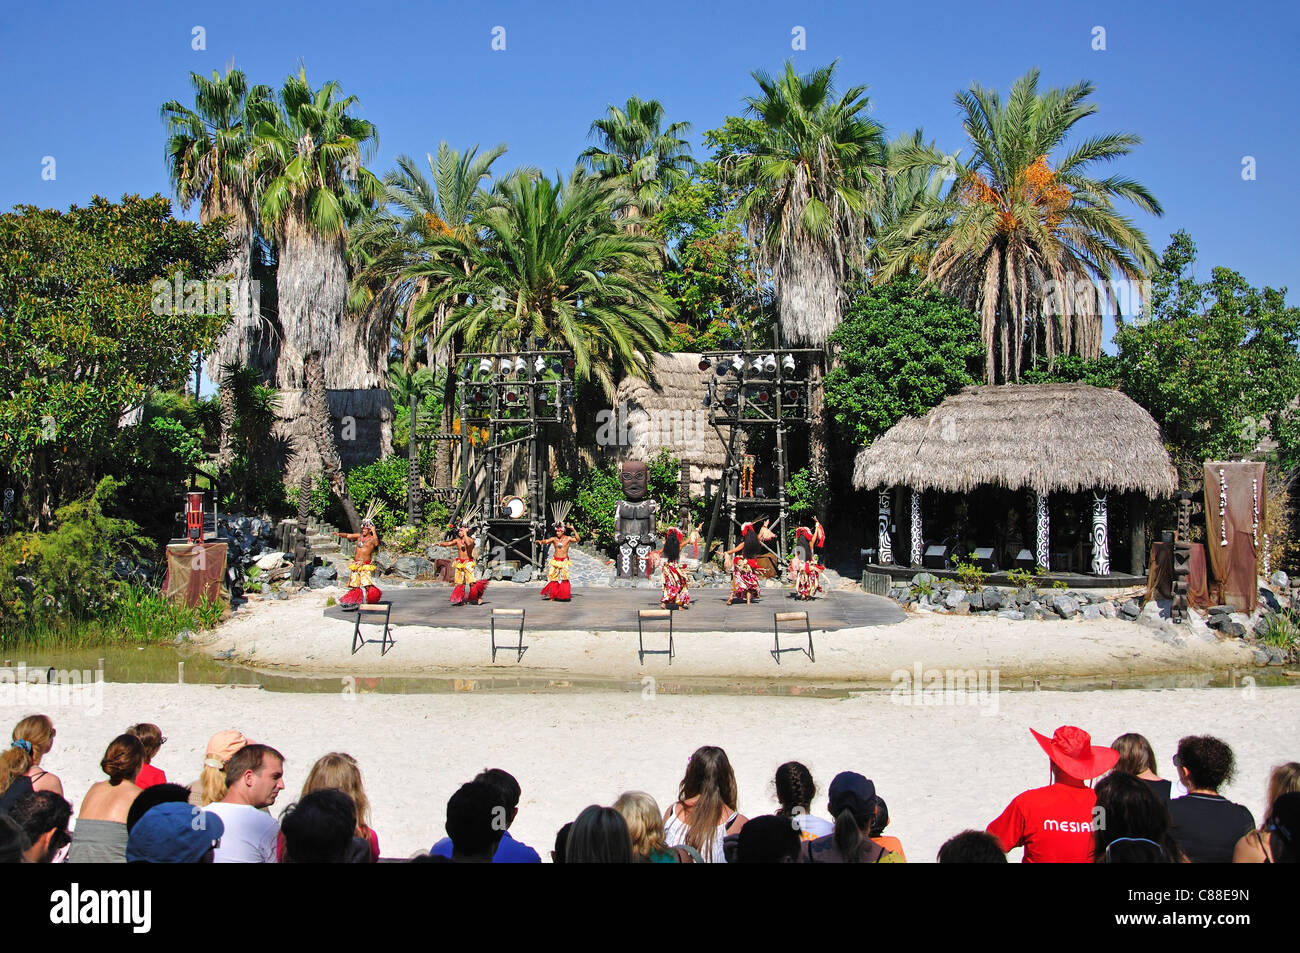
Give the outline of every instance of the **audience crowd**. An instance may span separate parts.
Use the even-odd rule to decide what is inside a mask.
[[[99,766],[107,779],[95,783],[81,801],[75,824],[59,778],[40,767],[57,734],[47,715],[31,715],[15,725],[10,746],[0,754],[0,862],[179,863],[373,863],[382,859],[359,764],[348,753],[329,753],[315,762],[297,799],[277,814],[272,811],[283,788],[285,756],[269,745],[252,742],[237,731],[219,731],[209,742],[198,779],[189,785],[174,784],[151,763],[166,740],[156,724],[137,724],[109,742]],[[1210,736],[1184,736],[1171,760],[1185,796],[1173,797],[1171,780],[1159,778],[1153,748],[1141,734],[1123,734],[1108,746],[1093,745],[1087,731],[1063,725],[1050,738],[1030,730],[1050,764],[1051,784],[1017,794],[986,829],[959,832],[938,849],[939,863],[1005,863],[1007,852],[1022,847],[1024,863],[1294,863],[1300,858],[1300,762],[1281,763],[1270,773],[1264,817],[1258,827],[1249,810],[1218,793],[1234,775],[1234,753],[1224,741]],[[793,760],[778,767],[773,782],[779,807],[772,815],[747,818],[739,812],[736,777],[724,750],[708,745],[692,753],[673,803],[662,810],[651,794],[626,790],[610,806],[590,805],[558,831],[549,857],[557,863],[904,863],[903,844],[887,833],[889,810],[870,779],[850,770],[836,774],[826,789],[826,818],[813,813],[818,789],[808,768]],[[511,836],[522,793],[517,780],[504,769],[486,769],[457,790],[446,803],[445,836],[412,863],[539,863],[539,852]]]

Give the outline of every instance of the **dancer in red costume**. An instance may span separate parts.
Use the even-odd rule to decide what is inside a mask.
[[[540,540],[540,546],[554,545],[555,549],[549,563],[548,581],[541,591],[542,598],[558,601],[571,601],[571,585],[569,579],[570,561],[568,554],[570,544],[581,540],[571,525],[567,526],[562,522],[556,522],[555,527],[555,536]]]
[[[759,567],[758,558],[762,552],[762,543],[776,538],[774,533],[767,528],[766,519],[759,527],[747,521],[742,527],[742,542],[725,553],[733,556],[732,581],[732,592],[727,604],[734,604],[743,593],[747,605],[761,596],[757,573]]]
[[[375,567],[373,563],[373,555],[379,545],[379,540],[372,520],[366,518],[362,523],[361,534],[337,533],[338,537],[352,541],[356,543],[354,555],[350,565],[349,591],[339,601],[344,611],[355,610],[361,603],[372,604],[378,602],[382,595],[381,590],[371,582]]]
[[[474,556],[475,545],[468,526],[458,526],[456,538],[433,544],[433,546],[456,547],[457,554],[454,564],[454,586],[450,598],[451,604],[456,606],[472,603],[476,605],[482,605],[482,596],[488,584],[488,580],[475,580],[476,563]]]
[[[802,600],[812,599],[816,594],[823,592],[820,579],[825,567],[821,565],[817,550],[823,548],[825,541],[825,532],[819,521],[815,517],[813,530],[801,525],[796,532],[795,553],[790,562],[790,575],[796,586],[796,597]]]
[[[661,607],[668,608],[670,604],[681,609],[689,609],[690,597],[688,589],[689,579],[681,562],[681,551],[684,535],[678,527],[671,527],[666,531],[664,546],[655,553],[661,559],[662,573],[662,590]]]

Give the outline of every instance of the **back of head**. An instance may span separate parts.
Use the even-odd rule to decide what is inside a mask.
[[[140,723],[128,728],[127,733],[133,735],[139,739],[144,747],[146,761],[151,761],[157,754],[161,746],[165,740],[159,727],[151,723]]]
[[[37,765],[52,746],[55,732],[48,716],[38,714],[25,717],[16,724],[12,733],[12,742],[0,755],[0,793],[4,792],[16,777],[26,773],[33,765]]]
[[[1118,752],[1119,758],[1114,770],[1135,776],[1139,776],[1145,771],[1157,773],[1156,761],[1153,749],[1148,740],[1139,733],[1126,733],[1116,738],[1110,746]]]
[[[691,810],[686,843],[707,856],[712,852],[718,825],[724,821],[723,812],[727,809],[736,807],[738,799],[735,777],[726,754],[722,748],[714,746],[702,746],[693,753],[679,788],[679,802],[698,798]]]
[[[494,788],[498,794],[498,804],[507,810],[507,820],[511,820],[517,810],[521,794],[521,788],[514,776],[501,768],[486,769],[475,777],[473,781],[485,783]]]
[[[654,798],[646,792],[630,791],[622,793],[613,806],[622,816],[627,826],[634,854],[638,860],[645,860],[652,854],[666,849],[666,841],[661,812]]]
[[[1173,862],[1178,849],[1169,834],[1172,822],[1169,812],[1146,783],[1131,774],[1115,771],[1109,774],[1096,785],[1097,818],[1093,858],[1097,862]]]
[[[369,827],[370,807],[362,782],[360,769],[355,759],[349,753],[331,752],[318,759],[310,770],[301,793],[303,797],[317,790],[330,789],[341,791],[351,798],[356,808],[356,828]]]
[[[746,822],[739,832],[736,859],[736,863],[791,863],[797,861],[801,845],[800,835],[788,817],[771,815],[754,818]]]
[[[22,828],[6,814],[0,814],[0,864],[15,863],[21,863],[30,844]]]
[[[679,534],[674,532],[669,532],[665,538],[663,551],[665,560],[669,562],[677,562],[680,558],[680,553],[681,547]]]
[[[1188,772],[1192,786],[1198,789],[1216,791],[1231,780],[1235,769],[1235,762],[1232,750],[1224,741],[1211,736],[1187,736],[1179,740],[1177,751],[1178,764]]]
[[[1292,762],[1276,766],[1270,774],[1267,796],[1267,806],[1264,818],[1265,826],[1271,817],[1273,804],[1284,794],[1295,792],[1300,792],[1300,763]]]
[[[757,528],[751,527],[749,531],[743,537],[743,541],[742,556],[746,559],[756,559],[762,552],[762,548]]]
[[[262,767],[267,757],[271,757],[282,764],[283,756],[275,749],[265,744],[250,744],[241,748],[233,754],[225,764],[225,776],[227,788],[231,787],[249,771],[258,772]]]
[[[134,781],[145,762],[145,749],[140,740],[132,734],[122,734],[113,739],[110,743],[100,764],[101,768],[108,777],[110,785],[116,786],[124,781]]]
[[[126,826],[129,833],[143,815],[155,806],[166,803],[187,803],[190,796],[189,788],[175,783],[164,783],[151,786],[143,790],[132,802],[127,815]]]
[[[968,830],[951,838],[942,845],[938,852],[937,859],[938,863],[1008,863],[998,839],[984,831]]]
[[[870,780],[854,772],[842,772],[833,779],[829,791],[829,806],[834,819],[833,839],[844,863],[861,863],[861,849],[874,817],[876,799],[874,786]]]
[[[807,814],[811,812],[811,805],[817,790],[811,773],[807,767],[798,762],[786,762],[777,768],[774,781],[776,797],[780,806],[775,814],[782,817],[790,817],[799,813]]]
[[[1269,826],[1274,863],[1300,863],[1300,792],[1289,792],[1282,795],[1274,802],[1272,815]]]
[[[565,823],[557,832],[554,844],[554,848],[552,854],[553,863],[564,863],[568,839],[574,823],[571,821]]]
[[[876,796],[873,800],[873,815],[870,826],[870,836],[874,838],[882,835],[889,824],[890,819],[887,804],[882,797]]]
[[[611,808],[592,805],[582,811],[575,820],[569,835],[565,851],[565,863],[630,863],[634,861],[631,840],[627,825],[619,811]]]
[[[66,832],[72,815],[72,805],[64,798],[53,791],[37,791],[25,796],[12,805],[9,814],[10,818],[22,828],[29,843],[35,843],[41,836],[50,831]],[[61,843],[53,848],[58,849]]]
[[[285,812],[280,827],[285,839],[285,863],[340,863],[346,861],[355,829],[355,805],[349,796],[337,789],[321,789],[307,794]]]
[[[498,791],[494,786],[483,782],[473,781],[464,785],[454,793],[448,801],[445,829],[453,844],[454,855],[463,856],[490,857],[495,851],[506,829]]]

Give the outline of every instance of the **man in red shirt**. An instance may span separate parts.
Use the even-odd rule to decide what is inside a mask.
[[[1005,810],[987,829],[1007,852],[1018,846],[1024,846],[1023,863],[1091,863],[1093,859],[1096,794],[1085,782],[1110,770],[1118,761],[1118,752],[1111,748],[1091,745],[1090,734],[1075,726],[1064,726],[1057,729],[1051,739],[1029,729],[1050,759],[1053,783],[1049,786],[1026,791],[1016,797]]]

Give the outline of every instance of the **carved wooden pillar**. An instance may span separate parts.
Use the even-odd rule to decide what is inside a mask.
[[[881,487],[878,491],[878,558],[881,565],[889,565],[894,563],[891,532],[892,516],[892,487]]]
[[[1108,528],[1108,514],[1107,493],[1094,491],[1092,513],[1092,570],[1095,575],[1110,575]]]
[[[1050,570],[1050,522],[1047,493],[1035,493],[1036,513],[1036,565],[1041,566],[1046,570]]]
[[[911,543],[910,560],[913,566],[921,565],[923,541],[921,507],[921,497],[922,491],[912,488],[910,492],[911,500],[910,539]]]

